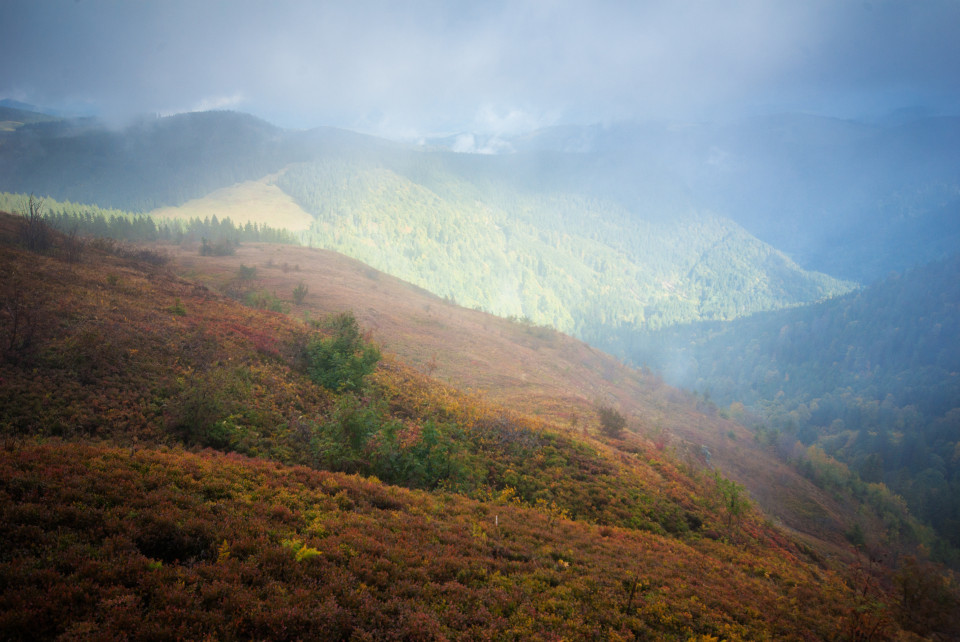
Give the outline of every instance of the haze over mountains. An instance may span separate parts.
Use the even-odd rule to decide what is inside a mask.
[[[355,136],[331,130],[284,131],[238,113],[187,114],[141,123],[118,132],[99,128],[93,122],[32,124],[9,133],[4,141],[2,188],[134,211],[179,204],[243,180],[254,180],[300,161],[350,157],[401,171],[415,164],[434,163],[468,183],[480,181],[488,198],[503,190],[587,196],[615,203],[636,220],[667,220],[693,211],[726,217],[808,269],[863,283],[942,257],[956,247],[960,142],[960,119],[932,118],[877,125],[808,116],[763,117],[724,124],[636,124],[548,129],[501,141],[507,153],[492,159],[415,152],[415,147]]]
[[[230,112],[194,113],[143,121],[116,132],[89,120],[62,120],[4,107],[9,130],[0,138],[0,189],[136,212],[162,211],[176,217],[179,206],[203,197],[180,215],[208,217],[210,209],[274,226],[295,225],[305,243],[335,249],[470,307],[531,320],[574,334],[636,362],[667,368],[655,355],[638,352],[636,334],[691,322],[725,320],[829,298],[897,271],[943,258],[960,245],[960,119],[934,118],[871,125],[809,116],[766,117],[723,124],[638,124],[553,128],[499,141],[501,154],[462,154],[443,149],[442,143],[403,144],[330,128],[286,131],[247,115]]]

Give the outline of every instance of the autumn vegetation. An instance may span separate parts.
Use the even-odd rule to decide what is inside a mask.
[[[310,299],[325,296],[322,280],[255,262],[256,272],[243,280],[238,267],[252,268],[251,254],[200,256],[198,239],[185,262],[182,246],[136,246],[101,238],[78,239],[50,229],[48,246],[31,248],[23,239],[24,217],[0,216],[0,532],[0,638],[11,639],[217,638],[222,639],[727,639],[943,639],[957,633],[957,595],[949,573],[884,542],[871,541],[872,552],[897,556],[877,560],[845,540],[821,540],[778,525],[751,500],[745,488],[654,422],[643,423],[634,406],[616,408],[597,397],[574,412],[545,387],[525,398],[469,389],[427,374],[451,367],[446,359],[413,365],[397,354],[410,348],[364,329],[370,311],[311,314]],[[516,336],[547,353],[562,343],[551,331],[518,328]],[[685,397],[675,404],[691,417],[703,417]],[[730,450],[714,445],[714,461],[734,461]],[[722,422],[734,438],[745,430]],[[355,299],[358,310],[374,300]]]

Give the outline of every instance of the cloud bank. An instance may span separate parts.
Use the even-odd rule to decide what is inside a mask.
[[[0,96],[53,107],[85,106],[111,119],[212,107],[240,108],[287,127],[334,125],[386,135],[410,137],[470,130],[490,135],[515,133],[547,124],[599,122],[626,119],[714,119],[764,111],[802,111],[847,117],[872,117],[899,108],[921,107],[939,114],[960,112],[960,39],[954,36],[960,21],[960,4],[954,0],[856,2],[852,0],[673,0],[585,3],[560,0],[493,0],[489,2],[407,2],[367,0],[344,2],[169,0],[158,2],[7,0],[0,32],[0,54],[7,62],[0,73]]]

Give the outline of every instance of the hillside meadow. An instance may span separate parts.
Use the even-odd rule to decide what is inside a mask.
[[[248,243],[226,257],[201,257],[193,246],[165,246],[183,272],[213,289],[244,297],[253,291],[272,295],[292,317],[314,319],[344,309],[352,309],[363,326],[407,364],[458,389],[474,391],[501,405],[552,424],[560,430],[614,451],[640,449],[671,455],[695,467],[715,466],[732,479],[745,486],[765,511],[798,535],[811,538],[811,545],[828,547],[831,553],[851,559],[855,555],[845,534],[858,527],[876,535],[869,542],[879,547],[908,551],[924,533],[893,498],[883,498],[881,511],[868,507],[858,512],[860,502],[848,494],[821,489],[781,459],[773,449],[757,442],[754,433],[724,416],[710,402],[667,386],[657,375],[628,367],[584,343],[547,328],[463,308],[339,254],[317,249]],[[596,441],[600,435],[596,407],[611,404],[628,418],[628,441]],[[301,284],[308,290],[301,303],[293,302],[293,290]],[[253,272],[253,279],[240,279],[241,267]]]
[[[52,234],[31,252],[21,219],[0,217],[0,261],[4,272],[0,417],[0,540],[0,627],[6,639],[152,637],[388,639],[909,639],[950,631],[948,582],[905,556],[896,568],[869,559],[835,536],[820,539],[779,526],[750,501],[742,487],[726,478],[761,460],[744,430],[647,375],[631,372],[561,335],[455,308],[429,296],[427,310],[413,288],[328,253],[266,245],[244,244],[233,257],[200,257],[198,252]],[[377,347],[382,357],[357,386],[326,387],[315,378],[318,358],[352,326],[327,313],[352,310],[365,330],[355,345]],[[402,332],[401,298],[448,330],[431,343]],[[602,403],[616,405],[628,421],[623,432],[605,430],[596,408]],[[565,373],[557,355],[593,354],[576,374]],[[456,334],[473,340],[472,365],[458,365]],[[498,367],[493,347],[509,338],[501,354],[528,349]],[[711,463],[683,435],[704,435]],[[523,355],[555,355],[514,370]],[[308,291],[297,305],[291,291],[302,281]],[[526,380],[526,388],[505,394],[510,382]],[[408,366],[405,355],[420,350],[422,359]],[[475,326],[457,325],[460,313]]]

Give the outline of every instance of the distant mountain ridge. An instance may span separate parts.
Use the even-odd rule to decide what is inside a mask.
[[[177,204],[239,181],[255,179],[279,169],[295,154],[285,147],[286,137],[282,131],[252,116],[230,112],[187,113],[160,119],[144,119],[122,131],[112,131],[90,120],[60,120],[24,126],[0,139],[0,184],[5,191],[26,192],[132,211],[145,211],[161,205]]]
[[[0,188],[138,211],[199,198],[227,185],[277,174],[271,182],[291,196],[316,219],[307,237],[311,243],[346,253],[459,302],[507,316],[523,317],[596,341],[611,327],[655,327],[697,320],[734,318],[757,311],[817,300],[849,290],[850,284],[807,272],[730,221],[704,208],[693,207],[671,182],[650,171],[608,195],[605,190],[619,175],[609,157],[547,150],[496,156],[433,152],[340,130],[283,131],[251,116],[232,112],[207,112],[144,120],[122,131],[39,122],[5,136],[0,157]],[[643,187],[644,198],[629,198],[630,191]]]
[[[37,112],[33,109],[27,109],[32,106],[14,101],[5,100],[0,102],[0,132],[10,132],[14,131],[18,128],[30,123],[44,122],[57,120],[56,117]]]
[[[553,127],[517,136],[473,137],[474,148],[517,152],[497,154],[499,178],[515,177],[619,202],[624,208],[648,216],[687,210],[708,210],[735,221],[754,235],[785,253],[804,268],[866,283],[890,273],[945,257],[960,241],[960,117],[901,118],[884,124],[868,124],[816,116],[783,114],[723,123],[619,123],[604,125]],[[252,116],[231,112],[186,113],[138,123],[120,132],[107,132],[88,119],[28,124],[2,134],[0,146],[0,191],[46,193],[56,198],[139,211],[178,204],[243,180],[256,180],[291,163],[323,159],[330,147],[374,157],[417,148],[331,128],[303,131],[282,131]],[[429,149],[462,149],[463,134],[425,141]],[[144,158],[151,145],[172,156],[164,160]]]
[[[957,119],[930,119],[880,127],[808,116],[780,116],[722,125],[648,123],[556,128],[508,139],[516,153],[491,156],[432,151],[330,128],[298,132],[282,130],[252,116],[233,112],[205,112],[144,120],[121,131],[108,131],[90,121],[37,122],[0,135],[0,190],[38,194],[136,211],[184,203],[233,184],[278,174],[270,184],[284,190],[316,219],[309,237],[316,244],[343,251],[465,304],[546,323],[604,345],[609,328],[653,328],[693,321],[735,318],[758,311],[811,302],[847,291],[851,284],[806,271],[801,266],[818,265],[823,272],[869,281],[892,269],[933,260],[960,241],[959,125]],[[754,234],[787,251],[785,255],[756,240]]]

